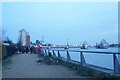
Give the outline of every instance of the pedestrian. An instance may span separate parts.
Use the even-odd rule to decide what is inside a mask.
[[[22,53],[26,52],[25,51],[25,47],[23,45],[22,49]]]
[[[34,53],[35,55],[37,51],[36,46],[35,48],[33,45],[32,50]]]
[[[40,60],[41,54],[42,50],[41,52],[42,45],[38,45],[37,50],[38,58],[37,62],[38,62],[42,61]]]
[[[33,51],[32,48],[33,46],[31,46],[30,49],[31,55]]]
[[[40,44],[37,48],[37,52],[39,55],[40,52],[40,48],[41,50]]]
[[[20,54],[22,52],[22,48],[20,46],[19,50]]]
[[[28,53],[29,52],[29,48],[27,46],[26,48],[26,53]]]

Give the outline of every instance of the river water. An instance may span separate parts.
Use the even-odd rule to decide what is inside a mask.
[[[113,69],[113,55],[111,54],[105,54],[91,53],[83,53],[84,57],[86,61],[86,63],[98,66],[107,68],[112,69]],[[87,49],[73,48],[69,48],[69,50],[77,50],[81,51],[79,50],[86,51],[92,51],[107,52],[118,52],[118,48],[113,48],[103,49],[99,49],[91,48]],[[78,52],[69,52],[72,60],[79,61],[80,61],[80,53]],[[67,58],[66,55],[67,57],[66,51],[61,51],[60,53],[63,58]],[[57,52],[54,53],[57,55]]]

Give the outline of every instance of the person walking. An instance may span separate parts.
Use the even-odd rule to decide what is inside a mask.
[[[42,50],[41,52],[42,45],[38,45],[37,50],[38,58],[37,62],[40,62],[41,61],[40,57],[41,59],[41,54]]]
[[[31,55],[33,51],[32,48],[33,46],[31,46],[30,49]]]
[[[37,53],[40,54],[41,49],[41,45],[39,45],[37,49]]]
[[[27,46],[26,48],[26,53],[28,53],[29,52],[29,48]]]

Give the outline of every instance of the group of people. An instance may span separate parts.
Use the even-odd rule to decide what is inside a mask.
[[[18,51],[21,53],[26,53],[24,52],[28,53],[29,52],[29,48],[24,46],[19,48],[18,47]]]
[[[41,51],[41,49],[42,45],[38,45],[38,47],[30,46],[32,47],[27,47],[25,46],[18,48],[18,51],[21,53],[26,53],[30,52],[31,54],[35,53],[34,54],[42,52]]]

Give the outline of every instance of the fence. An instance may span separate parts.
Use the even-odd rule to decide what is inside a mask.
[[[103,54],[109,54],[113,55],[113,61],[114,73],[116,74],[120,74],[120,63],[119,63],[117,55],[120,55],[119,51],[118,53],[116,52],[105,52],[91,51],[84,51],[70,50],[66,49],[68,50],[60,50],[58,47],[57,50],[55,49],[50,49],[50,47],[47,47],[43,49],[45,54],[48,55],[48,53],[51,53],[52,57],[58,58],[59,59],[63,59],[63,57],[61,57],[61,53],[59,53],[65,51],[67,55],[66,57],[68,58],[66,60],[68,61],[72,61],[71,57],[69,53],[71,52],[75,52],[80,54],[80,59],[79,63],[82,65],[83,65],[87,64],[85,58],[84,59],[84,54],[92,53]],[[57,55],[58,53],[57,57],[55,52],[56,51],[57,51]]]

